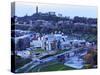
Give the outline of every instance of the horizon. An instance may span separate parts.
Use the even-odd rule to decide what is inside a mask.
[[[57,4],[53,5],[55,4],[50,5],[52,4],[48,4],[38,3],[39,4],[35,3],[37,4],[33,3],[29,3],[23,2],[25,3],[21,2],[23,3],[19,2],[16,2],[18,3],[15,3],[15,15],[14,16],[22,17],[26,15],[31,16],[34,14],[35,14],[36,10],[36,6],[38,6],[38,12],[45,13],[51,12],[55,12],[55,13],[58,17],[58,14],[62,14],[62,17],[67,17],[74,18],[76,16],[82,17],[93,18],[97,18],[97,7],[93,6],[87,6],[73,5],[67,5],[63,4],[65,5],[61,4],[63,5]]]

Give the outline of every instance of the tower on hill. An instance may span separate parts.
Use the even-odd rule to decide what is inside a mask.
[[[38,6],[36,6],[36,14],[38,14]]]

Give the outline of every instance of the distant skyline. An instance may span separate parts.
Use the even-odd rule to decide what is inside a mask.
[[[57,14],[55,15],[62,14],[63,18],[65,16],[68,16],[72,18],[75,16],[85,17],[96,18],[97,18],[97,7],[93,6],[87,6],[73,5],[69,5],[65,4],[67,5],[63,4],[65,5],[61,4],[47,4],[33,3],[19,2],[18,1],[15,5],[15,15],[21,17],[26,15],[26,14],[30,16],[36,12],[36,6],[38,6],[38,12],[46,13],[49,12],[54,12]]]

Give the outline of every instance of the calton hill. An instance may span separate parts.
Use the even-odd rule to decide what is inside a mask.
[[[91,37],[89,40],[91,41],[95,41],[96,43],[97,33],[97,18],[91,18],[83,17],[75,16],[74,18],[70,18],[68,15],[68,17],[64,16],[63,18],[62,14],[56,15],[56,13],[54,12],[43,13],[39,12],[41,13],[34,13],[34,14],[30,16],[26,15],[22,17],[15,16],[11,18],[11,23],[12,31],[15,27],[15,29],[19,29],[29,31],[37,32],[41,34],[48,34],[56,31],[60,31],[64,33],[64,34],[71,35],[75,35],[73,34],[84,37],[88,40],[88,38]]]

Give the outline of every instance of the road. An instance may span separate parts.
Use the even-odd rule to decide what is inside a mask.
[[[22,67],[16,70],[15,72],[18,72],[23,69],[23,70],[26,69],[24,72],[28,72],[29,71],[33,68],[38,65],[42,62],[43,63],[48,62],[55,59],[57,56],[63,55],[67,53],[71,53],[78,50],[79,49],[75,49],[73,50],[72,48],[72,50],[64,52],[64,53],[59,54],[46,58],[41,60],[37,62],[34,62],[32,61],[27,64],[26,64]],[[30,66],[31,65],[33,66]],[[31,67],[28,67],[29,66]]]

